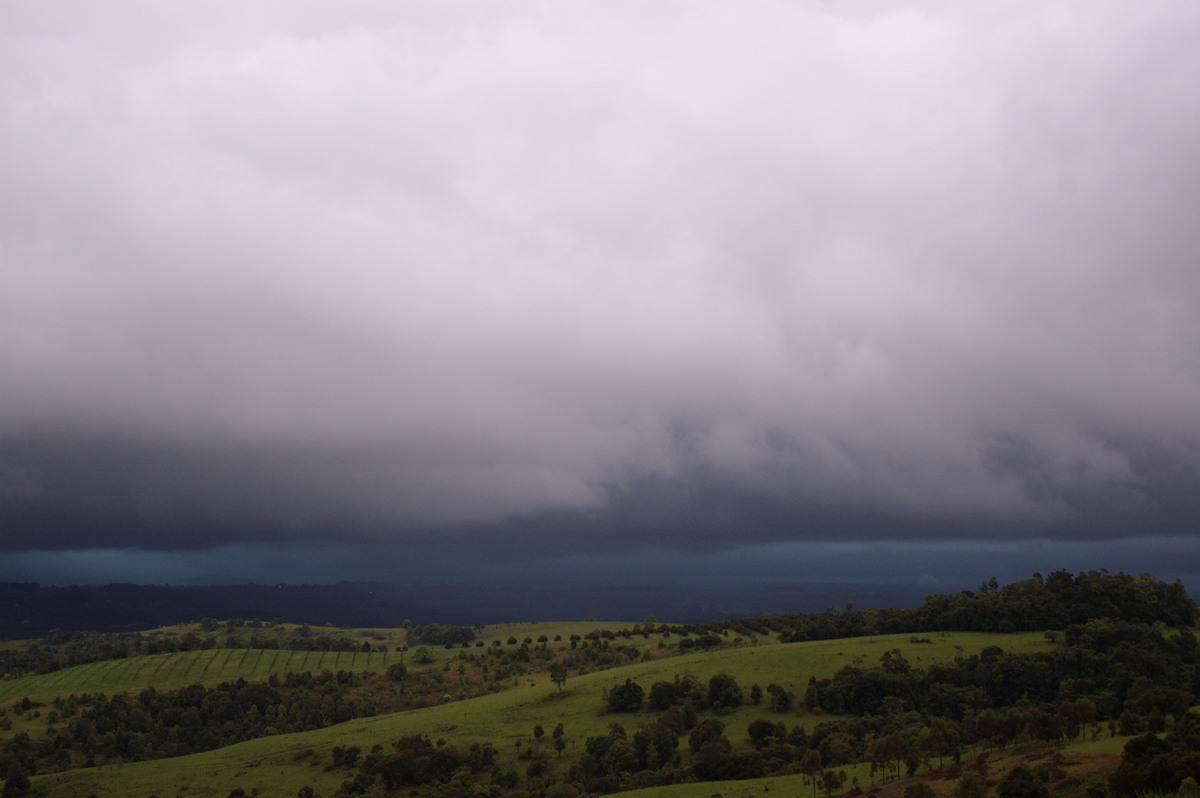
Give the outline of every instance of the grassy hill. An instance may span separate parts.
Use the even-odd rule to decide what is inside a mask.
[[[1114,798],[1173,793],[1187,774],[1200,779],[1200,714],[1189,711],[1200,694],[1200,646],[1193,631],[1194,605],[1183,606],[1178,590],[1142,576],[1056,574],[929,600],[918,610],[840,610],[682,626],[581,622],[345,629],[256,621],[202,621],[129,634],[66,633],[0,646],[0,775],[5,795],[96,796],[360,795],[541,797],[615,793],[692,798],[760,794],[900,797],[921,782],[940,797],[977,776],[987,791],[1024,773],[1063,798],[1082,798],[1101,786]],[[1030,619],[1064,621],[1047,631]]]
[[[732,674],[744,685],[776,683],[801,692],[809,677],[828,678],[845,664],[875,662],[883,652],[898,649],[913,662],[934,663],[999,644],[1008,651],[1032,651],[1052,646],[1041,634],[940,633],[925,643],[911,643],[909,635],[890,635],[808,643],[747,645],[654,660],[569,678],[561,694],[544,674],[524,679],[522,685],[503,692],[414,711],[356,720],[318,731],[269,737],[199,754],[165,760],[114,765],[40,777],[35,782],[55,796],[151,795],[226,796],[235,788],[258,789],[260,795],[295,795],[300,788],[311,784],[320,795],[331,795],[348,776],[347,770],[326,771],[334,746],[385,747],[399,737],[420,733],[461,746],[489,742],[498,749],[500,769],[523,767],[522,750],[537,746],[531,735],[538,723],[548,732],[562,722],[568,747],[561,758],[550,749],[548,739],[540,745],[550,756],[551,774],[563,774],[571,754],[579,751],[588,737],[605,734],[614,722],[631,729],[657,715],[652,711],[616,714],[604,712],[604,692],[630,679],[646,685],[686,673],[704,681],[720,671]],[[748,745],[745,730],[750,721],[765,714],[764,707],[749,705],[720,717],[734,745]],[[828,715],[787,713],[787,720],[811,729]],[[437,667],[452,666],[453,656]]]
[[[338,652],[232,649],[211,650],[152,655],[93,663],[0,683],[0,704],[7,704],[24,697],[45,704],[57,697],[83,693],[137,692],[147,687],[163,690],[183,687],[194,684],[210,686],[242,678],[248,681],[265,681],[273,674],[296,672],[384,670],[390,664],[404,660],[405,655],[399,652]]]

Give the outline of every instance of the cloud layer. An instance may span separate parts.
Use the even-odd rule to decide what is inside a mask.
[[[302,540],[423,541],[467,535],[481,546],[569,552],[627,542],[702,549],[748,543],[859,538],[989,539],[1194,535],[1200,523],[1200,158],[1200,13],[1183,3],[1008,4],[988,9],[933,2],[872,5],[765,2],[636,3],[168,4],[5,3],[0,31],[4,186],[0,197],[0,546],[6,549],[199,548]]]

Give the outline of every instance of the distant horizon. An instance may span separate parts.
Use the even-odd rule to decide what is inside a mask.
[[[684,588],[638,587],[537,588],[464,585],[391,585],[376,583],[343,583],[328,585],[139,585],[127,583],[57,586],[0,582],[0,594],[10,610],[0,621],[0,639],[25,639],[61,631],[123,632],[141,630],[203,619],[279,619],[316,626],[359,627],[395,627],[409,620],[418,625],[460,625],[553,622],[589,619],[630,624],[651,617],[666,623],[697,623],[761,617],[863,610],[919,610],[931,596],[990,593],[995,586],[957,586],[932,590],[918,586],[819,585],[734,588],[693,586]]]

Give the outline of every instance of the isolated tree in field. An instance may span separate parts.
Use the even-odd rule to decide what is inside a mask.
[[[561,693],[567,677],[567,667],[563,662],[556,660],[550,664],[549,671],[551,679]]]
[[[908,660],[904,657],[899,649],[891,649],[883,654],[880,658],[881,667],[888,673],[898,675],[908,674],[911,670],[911,665]]]

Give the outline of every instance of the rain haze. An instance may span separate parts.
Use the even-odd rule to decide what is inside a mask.
[[[956,588],[1063,568],[1145,572],[1200,588],[1200,5],[1177,2],[719,2],[103,3],[6,0],[0,21],[0,579],[87,582],[427,580],[525,584],[664,585],[902,582]]]

